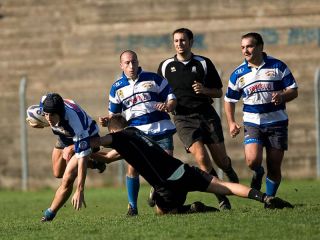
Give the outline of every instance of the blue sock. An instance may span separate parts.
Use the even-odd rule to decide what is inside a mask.
[[[128,198],[129,203],[133,208],[137,209],[137,202],[140,185],[139,176],[134,178],[126,176],[126,182]]]
[[[280,184],[280,181],[279,183],[275,182],[267,177],[266,178],[266,194],[269,196],[275,196],[277,191]]]
[[[56,215],[56,213],[54,213],[49,207],[44,213],[44,215],[45,219],[50,221],[53,220]]]

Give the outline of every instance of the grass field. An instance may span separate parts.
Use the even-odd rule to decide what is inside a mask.
[[[59,213],[54,221],[49,223],[43,223],[39,221],[42,215],[42,211],[48,207],[53,195],[53,190],[45,190],[33,192],[0,191],[0,239],[116,239],[202,239],[228,239],[232,240],[243,239],[300,239],[316,240],[320,238],[320,182],[315,180],[293,181],[284,180],[277,195],[295,204],[295,209],[275,210],[265,210],[260,202],[234,197],[230,197],[233,208],[231,211],[214,213],[181,215],[156,216],[146,203],[149,187],[142,185],[139,198],[139,217],[125,217],[127,201],[125,188],[113,188],[89,189],[85,192],[86,196],[87,208],[77,212],[73,210],[69,201]],[[209,205],[217,207],[217,202],[212,194],[200,193],[192,193],[188,195],[187,203],[200,200]]]

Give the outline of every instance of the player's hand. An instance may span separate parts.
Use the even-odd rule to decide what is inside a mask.
[[[168,112],[168,109],[165,103],[159,102],[155,104],[154,107],[156,110],[164,112]]]
[[[68,162],[74,154],[75,153],[74,149],[74,145],[70,145],[70,146],[64,148],[63,151],[63,159],[64,159]]]
[[[82,206],[83,205],[86,209],[86,205],[84,197],[84,193],[83,191],[79,191],[77,189],[73,196],[71,201],[73,206],[75,209],[76,210],[80,210]]]
[[[26,123],[27,121],[28,125],[34,128],[43,128],[45,127],[36,123],[33,123],[30,119],[26,118]]]
[[[271,102],[275,104],[275,105],[279,105],[283,103],[284,101],[282,93],[277,92],[273,92],[275,93],[272,93],[272,98]]]
[[[241,127],[240,125],[235,122],[230,124],[229,125],[229,129],[230,135],[233,139],[234,138],[240,133]]]
[[[204,94],[204,87],[202,83],[195,81],[194,80],[194,84],[192,86],[193,89],[196,94]]]
[[[99,124],[103,127],[107,127],[108,123],[108,117],[107,116],[105,117],[99,117],[98,122],[99,120]]]

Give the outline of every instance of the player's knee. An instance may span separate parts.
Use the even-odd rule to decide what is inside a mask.
[[[257,167],[261,166],[261,162],[260,162],[255,159],[253,159],[247,158],[246,160],[248,167],[252,170],[256,169]]]
[[[63,171],[53,169],[53,174],[55,178],[59,178],[59,179],[63,177],[63,173],[65,172],[61,172]]]
[[[53,174],[55,178],[61,179],[63,176],[63,174],[58,174],[60,173],[57,174],[55,173]]]

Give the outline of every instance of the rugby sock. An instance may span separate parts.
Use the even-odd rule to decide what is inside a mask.
[[[278,183],[272,180],[267,177],[266,178],[266,194],[269,196],[275,196],[277,191],[280,184],[280,182]]]
[[[239,179],[236,173],[233,168],[231,163],[231,159],[228,157],[227,157],[229,160],[229,165],[227,169],[226,168],[225,172],[230,181],[235,183],[239,183]]]
[[[248,197],[249,199],[253,199],[257,201],[264,202],[264,197],[265,199],[266,194],[261,192],[257,190],[252,188],[249,192]]]
[[[260,176],[264,174],[264,168],[261,166],[257,166],[259,167],[254,168],[254,172],[255,171],[257,176]]]
[[[56,213],[54,213],[49,207],[44,213],[44,215],[45,219],[50,221],[53,220],[56,215]]]
[[[140,185],[139,176],[137,177],[131,178],[133,177],[126,176],[126,182],[128,198],[129,204],[130,204],[132,208],[137,209],[137,202]]]

